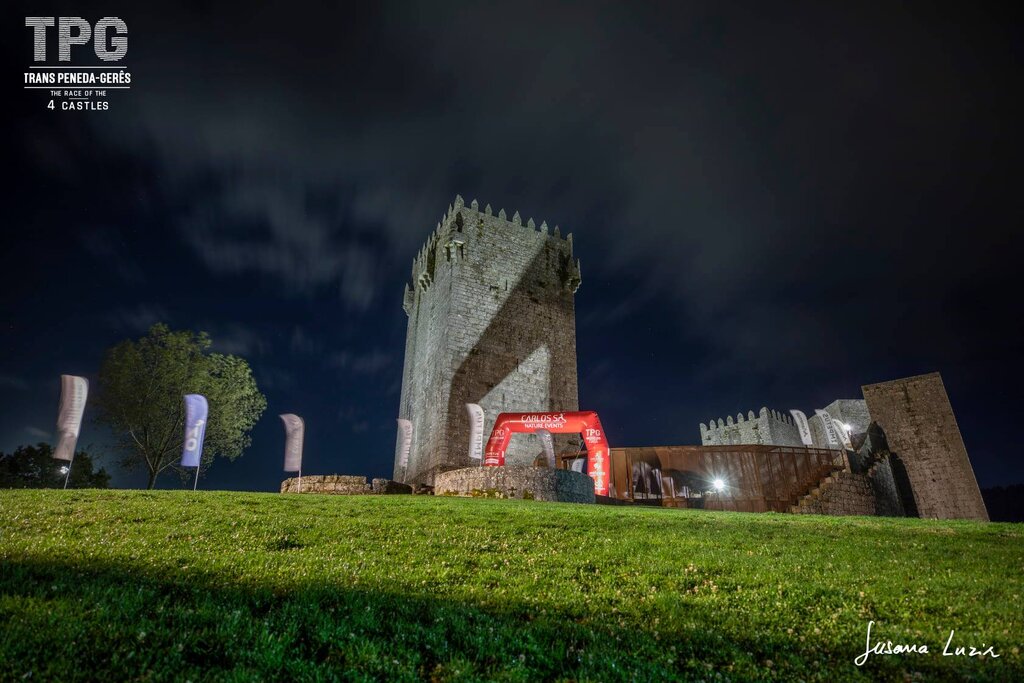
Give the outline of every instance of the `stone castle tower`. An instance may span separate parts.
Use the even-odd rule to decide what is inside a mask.
[[[941,376],[938,372],[864,386],[862,390],[871,416],[884,431],[890,449],[899,456],[911,489],[912,499],[905,501],[909,513],[924,518],[989,520],[988,514],[947,393]]]
[[[399,417],[411,420],[414,426],[408,467],[402,467],[397,445],[393,479],[404,482],[432,484],[436,472],[478,463],[469,461],[469,421],[464,403],[479,403],[486,413],[485,440],[498,414],[505,411],[577,411],[578,405],[574,295],[581,281],[579,262],[573,259],[572,234],[562,237],[557,226],[550,234],[546,222],[537,227],[531,218],[524,225],[517,211],[509,220],[502,209],[495,216],[489,204],[481,211],[475,199],[468,207],[458,195],[412,263],[412,282],[406,285],[403,304],[408,322]],[[528,464],[542,449],[534,435],[517,435],[506,456],[508,464]]]

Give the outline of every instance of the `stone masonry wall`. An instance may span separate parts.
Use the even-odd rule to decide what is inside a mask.
[[[585,474],[572,471],[528,466],[506,466],[500,467],[471,467],[439,473],[435,479],[435,495],[482,496],[499,494],[500,497],[543,501],[589,503],[595,503],[594,483],[592,478]]]
[[[800,500],[792,512],[804,514],[890,516],[904,516],[904,512],[897,493],[888,459],[884,458],[866,472],[858,473],[847,470],[840,471],[826,478],[817,489]]]
[[[531,218],[524,224],[517,211],[510,221],[502,210],[495,216],[489,205],[481,210],[475,200],[467,207],[458,196],[413,262],[411,285],[407,284],[402,305],[409,317],[399,415],[413,422],[413,438],[408,468],[402,468],[397,442],[393,478],[404,482],[432,484],[438,472],[468,466],[469,422],[464,403],[479,403],[485,411],[485,440],[500,411],[569,411],[578,409],[574,295],[580,281],[579,263],[573,259],[571,234],[563,239],[557,227],[550,233],[546,222],[537,227]],[[519,435],[513,439],[505,460],[510,464],[531,462],[542,448],[534,436]],[[566,447],[570,437],[558,436],[558,451]]]
[[[367,484],[367,478],[362,476],[338,475],[308,475],[301,478],[295,477],[284,480],[281,485],[280,493],[313,493],[343,495],[387,494],[412,494],[412,488],[404,484],[384,479],[374,479],[371,484]]]
[[[354,495],[371,493],[366,477],[360,476],[336,475],[308,475],[301,478],[301,491],[300,487],[300,479],[296,477],[283,480],[280,493],[325,493],[345,495]]]
[[[902,503],[891,465],[891,456],[885,455],[867,472],[871,481],[876,507],[876,514],[884,516],[905,516],[906,512]]]
[[[866,403],[863,399],[838,399],[823,408],[831,415],[833,419],[850,425],[852,434],[857,434],[866,432],[871,422],[870,415]]]
[[[711,420],[708,425],[700,424],[702,445],[760,444],[786,446],[803,446],[795,421],[788,412],[762,408],[757,416],[750,410],[745,418],[740,412],[734,420],[731,415],[724,419]],[[860,399],[839,399],[824,408],[836,420],[849,424],[853,434],[865,432],[870,422],[865,401]],[[812,411],[808,416],[813,446],[819,448],[835,448],[836,444],[830,444],[820,418]]]
[[[918,516],[925,518],[959,518],[988,520],[988,515],[945,388],[938,372],[924,375],[866,386],[862,388],[871,417],[884,430],[890,452],[898,456],[906,470]]]
[[[833,420],[850,425],[852,435],[865,433],[871,421],[864,399],[838,399],[824,407]],[[807,416],[814,446],[824,448],[834,448],[837,446],[830,443],[823,422],[815,412]]]
[[[762,407],[757,417],[750,410],[745,418],[742,412],[738,414],[735,420],[730,415],[725,419],[711,420],[709,425],[700,424],[701,441],[703,445],[763,444],[770,445],[803,446],[798,429],[791,415]]]

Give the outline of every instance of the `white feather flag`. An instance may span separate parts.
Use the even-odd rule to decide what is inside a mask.
[[[478,404],[466,403],[466,407],[469,417],[470,428],[469,451],[469,458],[472,460],[481,460],[483,455],[484,423],[485,415],[483,409]]]
[[[280,417],[284,424],[286,436],[284,471],[289,472],[301,472],[304,436],[304,419],[294,414],[281,414]]]
[[[798,428],[801,440],[805,446],[809,446],[813,445],[813,441],[808,420],[805,413],[799,410],[794,409],[790,411]]]
[[[410,420],[404,419],[398,419],[400,456],[400,465],[403,469],[408,467],[410,454],[413,428],[413,424]]]
[[[57,430],[59,437],[58,443],[53,453],[53,459],[69,461],[73,459],[88,393],[88,381],[81,376],[61,375],[61,394],[57,425]]]
[[[822,422],[829,446],[838,447],[843,445],[841,438],[838,432],[839,427],[833,423],[831,416],[825,411],[820,409],[816,409],[816,413]]]

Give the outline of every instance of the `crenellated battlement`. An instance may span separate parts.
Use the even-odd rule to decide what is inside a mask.
[[[724,419],[720,418],[710,420],[709,424],[710,426],[700,423],[700,430],[702,434],[708,431],[746,422],[754,422],[759,418],[770,419],[790,425],[795,425],[794,420],[790,414],[765,407],[761,407],[757,417],[753,411],[748,411],[746,418],[742,412],[737,414],[735,421],[731,415]]]
[[[541,235],[559,245],[569,262],[563,265],[565,283],[575,291],[581,280],[581,265],[578,259],[573,261],[572,253],[573,235],[569,232],[563,239],[559,225],[550,234],[547,222],[542,220],[538,227],[533,218],[529,218],[524,225],[520,214],[517,210],[509,220],[503,208],[495,215],[489,203],[481,210],[475,198],[467,206],[460,194],[455,196],[455,200],[440,218],[435,227],[413,259],[411,267],[411,282],[407,284],[403,300],[403,307],[407,312],[414,302],[416,289],[424,291],[430,288],[435,279],[437,262],[442,258],[447,261],[465,256],[465,248],[472,228],[478,232],[516,229]]]
[[[745,417],[742,412],[737,414],[735,419],[731,416],[710,420],[709,424],[699,423],[702,445],[761,444],[790,445],[802,445],[798,429],[790,413],[762,407],[756,416],[753,411],[749,411]]]

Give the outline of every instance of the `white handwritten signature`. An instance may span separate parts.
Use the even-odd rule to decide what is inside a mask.
[[[855,666],[863,666],[867,661],[870,655],[895,655],[918,654],[931,654],[928,645],[923,643],[895,643],[891,641],[884,641],[872,642],[871,631],[875,621],[868,621],[865,651],[854,659]],[[951,629],[942,651],[942,656],[962,656],[973,657],[982,656],[1001,657],[995,651],[994,646],[985,647],[985,643],[981,644],[981,650],[972,645],[962,646],[953,645],[953,641],[955,630]]]

